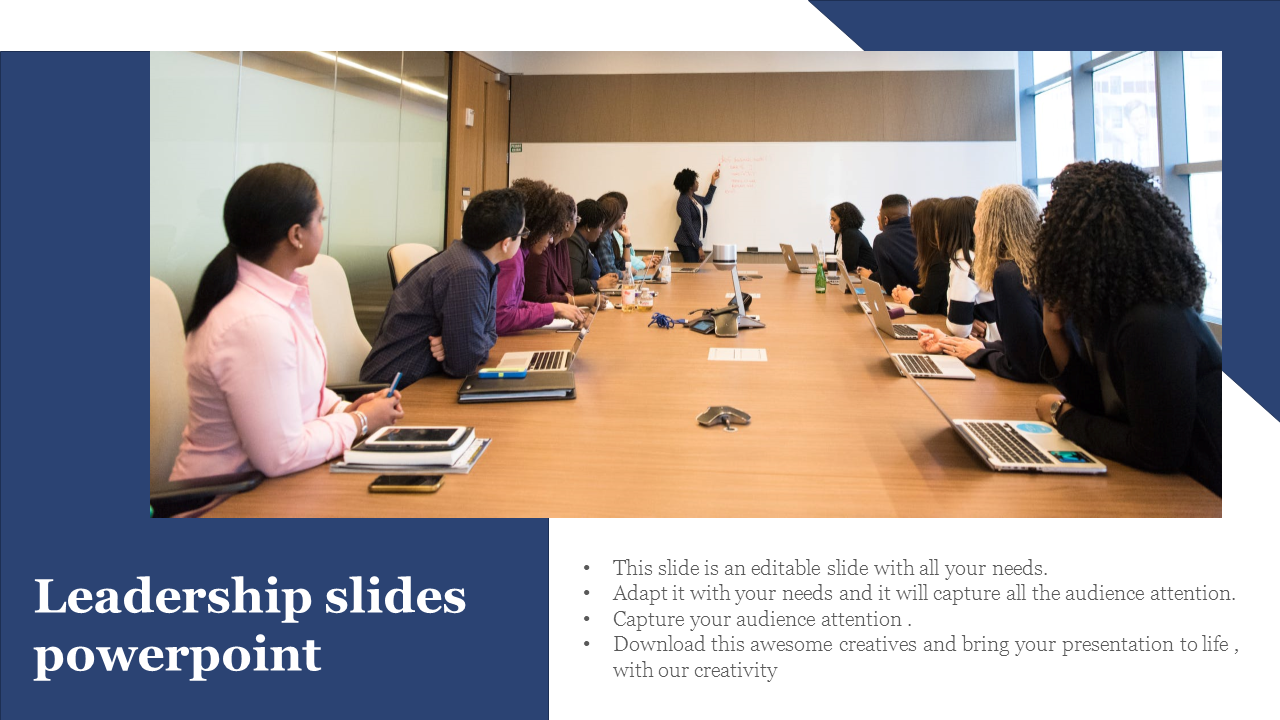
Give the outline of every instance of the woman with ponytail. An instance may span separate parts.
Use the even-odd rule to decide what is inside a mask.
[[[253,167],[234,183],[224,204],[223,219],[229,243],[207,267],[199,283],[187,326],[188,339],[184,359],[188,374],[189,414],[171,480],[236,473],[255,469],[273,477],[314,466],[342,454],[358,436],[390,424],[403,415],[398,394],[373,393],[347,404],[325,386],[327,363],[325,347],[313,322],[307,280],[297,269],[313,263],[323,243],[323,204],[316,183],[304,170],[284,163]]]

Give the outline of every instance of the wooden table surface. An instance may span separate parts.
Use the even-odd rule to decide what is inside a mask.
[[[788,273],[784,265],[743,266],[761,271],[763,278],[742,282],[743,291],[762,294],[751,308],[769,327],[742,331],[736,340],[647,326],[650,313],[601,312],[574,366],[578,398],[568,401],[458,405],[458,380],[437,375],[404,389],[405,425],[472,425],[493,443],[468,475],[447,475],[440,491],[429,495],[367,493],[373,475],[331,474],[326,466],[268,481],[249,493],[231,497],[209,516],[564,517],[824,517],[1221,516],[1221,500],[1186,476],[1149,474],[1107,460],[1108,474],[1093,476],[991,472],[978,460],[910,380],[897,374],[867,319],[839,287],[816,295],[813,276]],[[976,381],[922,380],[952,418],[1035,419],[1034,400],[1051,386],[1011,382],[979,369]],[[696,308],[726,305],[732,277],[708,264],[700,274],[676,275],[670,285],[659,286],[654,310],[679,318]],[[492,360],[511,350],[570,348],[574,334],[534,331],[499,339]],[[752,415],[752,423],[734,433],[700,426],[694,419],[710,405],[732,405]],[[765,348],[768,362],[711,362],[706,358],[711,347]],[[914,316],[900,321],[945,326],[941,316]],[[915,352],[916,342],[885,339],[894,351]]]

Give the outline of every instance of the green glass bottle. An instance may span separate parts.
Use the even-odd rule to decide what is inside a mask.
[[[827,282],[824,267],[824,263],[820,259],[816,266],[815,283],[815,292],[821,294],[826,294]]]

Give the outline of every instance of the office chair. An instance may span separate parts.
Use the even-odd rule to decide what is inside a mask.
[[[360,368],[372,347],[359,329],[346,275],[338,261],[328,255],[318,255],[312,265],[299,268],[299,272],[308,277],[313,318],[326,347],[328,358],[327,386],[347,400],[354,400],[364,394],[389,387],[384,383],[360,383],[359,376]]]
[[[259,471],[187,480],[170,483],[169,478],[177,456],[188,411],[188,397],[183,359],[185,347],[184,326],[176,299],[170,288],[158,279],[150,277],[150,494],[152,505],[159,516],[194,517],[217,505],[226,494],[251,489],[263,480]]]
[[[413,243],[405,243],[394,246],[388,250],[387,256],[393,290],[397,287],[401,279],[414,267],[437,253],[435,249],[425,244]]]

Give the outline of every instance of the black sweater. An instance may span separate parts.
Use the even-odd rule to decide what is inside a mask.
[[[927,268],[925,284],[921,290],[909,303],[911,308],[922,314],[946,314],[950,264],[948,260],[944,258]],[[889,293],[893,289],[882,285]]]
[[[872,246],[878,269],[871,279],[881,285],[890,294],[896,286],[900,285],[916,290],[919,285],[919,278],[914,264],[917,257],[916,239],[911,229],[909,216],[890,221],[876,237]]]
[[[1047,349],[1040,364],[1044,377],[1056,386],[1074,407],[1059,418],[1060,433],[1090,451],[1140,469],[1157,472],[1183,471],[1217,494],[1222,494],[1222,351],[1206,325],[1192,309],[1163,304],[1142,304],[1130,309],[1116,324],[1094,334],[1093,350],[1105,352],[1110,377],[1123,407],[1117,415],[1106,416],[1098,369],[1073,347],[1067,367],[1059,374]]]
[[[970,355],[964,360],[969,366],[986,368],[999,376],[1021,382],[1041,382],[1040,360],[1047,346],[1043,333],[1042,303],[1024,287],[1021,271],[1013,261],[1008,260],[1001,263],[995,271],[992,290],[996,312],[996,319],[1001,341],[985,342],[985,348]]]

